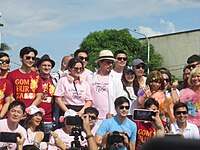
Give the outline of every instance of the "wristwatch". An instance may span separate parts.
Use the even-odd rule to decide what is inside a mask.
[[[87,140],[90,138],[94,136],[91,134],[88,135],[84,138]]]
[[[40,143],[38,142],[33,141],[35,142],[32,144],[38,148],[40,148]]]

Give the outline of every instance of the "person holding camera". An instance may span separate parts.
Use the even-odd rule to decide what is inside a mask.
[[[144,114],[143,113],[143,120],[138,120],[140,119],[142,119],[138,117],[138,119],[135,114],[134,117],[135,120],[133,120],[137,125],[137,131],[136,146],[136,150],[140,150],[145,143],[150,139],[154,137],[163,137],[164,135],[164,127],[161,120],[159,116],[159,111],[158,113],[159,107],[159,103],[152,98],[149,98],[144,104],[144,109],[149,111],[146,111],[148,115],[150,110],[151,111],[155,111],[156,112],[155,116],[150,116],[152,119],[152,121],[146,121],[144,118],[149,118],[149,116]],[[143,109],[141,109],[144,113]],[[150,119],[146,119],[148,120]]]
[[[136,124],[129,119],[128,119],[127,115],[129,111],[130,105],[129,101],[126,97],[122,96],[116,99],[114,103],[116,112],[117,114],[112,118],[107,119],[103,121],[101,125],[97,131],[95,135],[95,139],[98,145],[104,148],[112,148],[126,150],[126,149],[135,150],[136,136],[137,132],[137,128]]]
[[[27,140],[26,130],[19,124],[20,120],[24,118],[25,114],[25,110],[26,106],[25,105],[22,101],[17,100],[15,101],[14,101],[9,105],[7,114],[7,118],[5,119],[0,120],[0,130],[1,134],[0,139],[0,146],[1,148],[5,147],[10,150],[16,150],[17,146],[16,141],[17,143],[17,137],[21,135],[18,133],[21,133]],[[4,135],[3,137],[3,132],[5,133]]]

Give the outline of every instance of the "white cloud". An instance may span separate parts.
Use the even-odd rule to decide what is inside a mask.
[[[158,31],[154,31],[153,29],[149,27],[139,26],[139,32],[147,36],[147,37],[152,36],[160,35],[164,33]]]
[[[196,0],[191,1],[185,0],[150,0],[152,1],[146,0],[103,0],[99,1],[89,0],[61,0],[57,1],[53,0],[19,0],[1,0],[0,10],[2,11],[3,18],[5,25],[6,32],[13,35],[18,36],[33,36],[60,29],[64,27],[74,26],[83,22],[90,21],[95,21],[119,18],[121,17],[125,18],[136,19],[144,20],[150,18],[151,15],[160,14],[164,14],[168,12],[176,11],[185,8],[195,8],[200,7],[200,3]],[[175,29],[173,23],[167,22],[167,30],[172,33]],[[149,29],[148,29],[142,29],[149,33],[158,33],[154,31]]]
[[[174,23],[173,23],[169,21],[165,21],[164,19],[160,19],[160,24],[166,27],[166,31],[167,33],[171,33],[175,32],[175,27]]]

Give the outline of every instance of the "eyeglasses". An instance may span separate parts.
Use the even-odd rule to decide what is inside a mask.
[[[160,79],[159,81],[158,79],[154,77],[154,78],[151,79],[151,82],[160,83]]]
[[[123,61],[121,60],[125,61],[128,59],[125,57],[119,57],[115,59],[118,59],[116,60]]]
[[[87,61],[89,60],[89,57],[87,57],[80,56],[78,57],[82,60],[86,59],[84,60]]]
[[[103,62],[104,62],[108,65],[113,64],[113,61],[111,60],[103,60]]]
[[[26,60],[28,60],[32,59],[33,61],[37,58],[36,57],[26,56]]]
[[[73,70],[75,71],[79,71],[81,72],[85,69],[81,67],[80,68],[78,67],[74,67]]]
[[[90,116],[89,114],[89,118],[92,120],[96,120],[98,118],[95,116]],[[82,117],[86,118],[86,116],[84,116]]]
[[[11,63],[10,62],[10,60],[0,60],[0,64],[6,63],[7,64]]]
[[[195,64],[189,65],[189,69],[191,70],[195,68],[199,63]]]
[[[169,82],[169,78],[165,78],[167,79],[164,79],[164,81]]]
[[[177,115],[181,115],[181,114],[185,115],[189,112],[185,111],[177,111],[176,113]]]
[[[127,110],[129,110],[130,106],[119,106],[119,109],[123,110],[125,108]]]
[[[137,64],[136,69],[141,69],[139,68],[145,69],[145,66],[143,65],[138,65]]]

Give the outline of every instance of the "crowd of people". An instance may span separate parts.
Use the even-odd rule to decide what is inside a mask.
[[[183,81],[180,85],[177,80],[173,80],[170,71],[166,68],[155,69],[145,76],[145,71],[148,67],[142,59],[133,59],[131,65],[127,63],[128,56],[124,50],[118,50],[113,53],[111,50],[101,50],[98,59],[93,63],[97,63],[96,73],[86,68],[90,55],[89,51],[83,49],[79,49],[75,51],[73,56],[64,56],[61,62],[61,68],[56,72],[51,72],[55,65],[55,61],[51,59],[49,55],[45,54],[40,58],[37,57],[38,51],[31,47],[25,47],[20,50],[19,56],[21,63],[21,67],[15,70],[10,70],[10,58],[8,54],[4,52],[0,52],[0,145],[1,149],[17,150],[28,149],[39,149],[43,150],[48,149],[88,149],[92,150],[101,149],[120,149],[140,150],[146,142],[153,138],[169,136],[176,136],[188,139],[199,139],[200,127],[200,56],[196,54],[189,56],[183,70]],[[134,112],[139,109],[148,112],[153,112],[156,114],[151,116],[150,120],[140,119],[134,118]],[[6,141],[3,137],[3,132],[10,133],[18,133],[15,142],[11,141]]]

